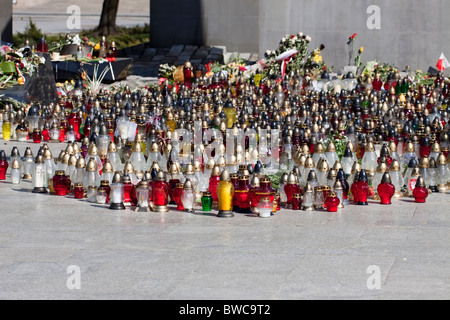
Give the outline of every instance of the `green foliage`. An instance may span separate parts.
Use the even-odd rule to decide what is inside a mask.
[[[41,30],[42,29],[37,28],[36,24],[33,22],[31,18],[30,17],[29,22],[29,23],[26,27],[23,33],[18,32],[14,35],[13,36],[13,43],[14,47],[18,48],[23,47],[27,39],[28,41],[29,39],[30,45],[37,44],[44,35]]]
[[[34,45],[35,47],[40,40],[44,36],[50,48],[54,48],[59,46],[65,42],[65,34],[44,34],[30,18],[30,20],[23,33],[19,32],[13,35],[13,41],[14,47],[19,48],[24,46],[26,40],[29,40],[30,46]],[[150,41],[149,33],[151,25],[147,24],[143,26],[125,27],[118,27],[118,33],[107,37],[107,41],[110,43],[114,40],[117,50],[145,43]],[[100,42],[101,36],[97,35],[93,29],[91,30],[81,30],[78,34],[81,39],[87,37],[91,42],[96,43]]]

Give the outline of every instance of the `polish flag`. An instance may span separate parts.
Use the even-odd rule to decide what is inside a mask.
[[[446,58],[442,52],[436,66],[439,71],[442,71],[447,68],[450,67],[450,63],[449,62]]]

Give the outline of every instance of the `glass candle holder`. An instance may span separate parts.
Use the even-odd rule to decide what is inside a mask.
[[[177,210],[182,211],[185,209],[181,200],[181,197],[183,193],[183,189],[184,185],[183,183],[177,183],[177,184],[173,191],[172,192],[172,198],[175,202],[177,206]]]
[[[21,180],[21,167],[19,161],[16,159],[12,162],[10,175],[11,183],[14,184],[19,184]]]
[[[83,199],[85,195],[85,190],[82,183],[77,183],[76,185],[75,183],[73,190],[74,198],[77,199]]]
[[[52,180],[53,184],[53,189],[56,195],[61,196],[66,196],[70,191],[71,182],[69,176],[65,175],[65,171],[61,170],[57,170],[59,171],[56,171],[54,176]]]
[[[108,195],[105,187],[100,186],[100,187],[97,188],[96,198],[96,202],[99,204],[105,204],[107,203],[107,199]]]
[[[46,185],[47,177],[47,173],[46,168],[43,157],[42,155],[38,154],[35,161],[33,170],[32,179],[33,193],[48,193],[48,192],[45,186]]]
[[[425,203],[429,193],[427,188],[426,187],[424,179],[420,176],[419,176],[415,185],[415,187],[412,193],[413,196],[415,200],[415,202],[420,203]]]
[[[270,197],[261,197],[258,202],[257,206],[256,206],[258,213],[259,217],[263,218],[267,218],[271,216],[273,209],[273,204]]]
[[[115,182],[114,179],[112,184],[111,182],[110,189],[111,187],[110,194],[110,201],[111,203],[109,209],[118,210],[124,210],[125,208],[123,201],[124,196],[123,189],[123,185],[120,181],[120,176]]]
[[[212,209],[213,199],[210,192],[208,191],[204,191],[206,192],[203,192],[201,200],[202,204],[202,211],[207,212],[211,211]]]
[[[137,189],[136,187],[137,206],[136,211],[142,212],[146,212],[150,211],[149,207],[150,205],[148,181],[144,180],[139,183]]]
[[[169,211],[167,206],[169,199],[169,186],[165,179],[165,175],[161,170],[156,177],[155,181],[153,181],[152,192],[153,210],[157,212],[165,212]]]
[[[310,184],[307,184],[305,188],[305,191],[303,195],[302,208],[305,211],[310,211],[314,210],[314,191],[311,186]]]
[[[321,186],[316,186],[318,187],[314,187],[314,205],[315,209],[323,209],[324,199],[323,187]]]
[[[0,153],[0,180],[4,180],[6,179],[6,175],[9,165],[8,161],[7,160],[6,154],[4,150],[1,150]]]
[[[324,207],[326,207],[327,212],[337,212],[340,201],[340,200],[334,192],[329,192],[324,202]]]
[[[184,208],[184,211],[189,212],[194,212],[194,204],[195,196],[193,187],[189,180],[186,180],[181,197],[181,201]]]
[[[231,182],[229,174],[227,170],[224,170],[221,174],[220,178],[220,182],[217,187],[218,203],[218,208],[219,210],[218,217],[233,217],[234,215],[232,211],[232,202],[234,191],[234,187]]]
[[[292,202],[292,210],[300,210],[301,208],[302,201],[300,193],[296,193],[293,195]]]
[[[95,186],[88,186],[87,195],[87,201],[92,203],[96,203],[97,201],[96,197],[97,193],[97,187]]]

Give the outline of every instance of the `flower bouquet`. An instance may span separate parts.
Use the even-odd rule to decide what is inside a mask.
[[[267,50],[265,54],[263,78],[270,78],[275,79],[287,73],[297,72],[302,76],[308,75],[313,78],[314,78],[321,74],[327,68],[320,53],[326,47],[322,45],[311,52],[309,52],[309,44],[311,41],[311,37],[300,32],[301,33],[295,34],[287,35],[280,40],[277,50]]]

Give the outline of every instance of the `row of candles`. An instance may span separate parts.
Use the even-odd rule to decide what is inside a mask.
[[[69,193],[78,198],[86,197],[92,201],[113,201],[122,197],[111,194],[122,194],[123,206],[116,202],[110,208],[122,208],[131,204],[139,206],[140,199],[155,211],[166,211],[168,201],[187,211],[192,209],[188,202],[193,198],[193,207],[205,205],[206,210],[211,199],[214,206],[219,204],[218,185],[233,186],[222,189],[231,197],[232,209],[220,209],[222,217],[236,211],[262,212],[262,202],[273,213],[281,207],[294,208],[323,208],[329,194],[342,207],[351,195],[354,204],[367,204],[365,196],[355,197],[359,193],[355,188],[373,190],[374,197],[384,204],[389,203],[382,190],[390,183],[394,186],[393,197],[412,196],[416,186],[424,187],[433,192],[447,192],[450,178],[448,160],[448,113],[444,108],[447,104],[448,87],[440,74],[434,87],[423,87],[419,93],[410,87],[404,92],[396,92],[392,82],[383,94],[367,81],[363,89],[355,79],[349,92],[311,91],[307,85],[299,86],[296,78],[285,79],[275,87],[265,81],[258,87],[251,83],[238,87],[214,78],[214,87],[205,89],[184,87],[168,89],[168,82],[145,93],[109,93],[101,91],[97,96],[84,92],[79,85],[57,104],[49,106],[32,105],[26,112],[7,110],[1,114],[3,139],[44,143],[36,157],[27,149],[23,158],[23,178],[32,178],[35,192]],[[279,170],[285,171],[278,190],[265,190],[262,197],[249,196],[251,189],[270,186],[266,179]],[[205,152],[212,145],[190,144],[196,137],[195,124],[200,119],[200,141],[209,134],[217,147],[213,158],[206,157]],[[344,154],[339,160],[333,140],[327,138],[330,134],[343,136],[348,140]],[[47,142],[69,142],[67,149],[54,159],[46,146]],[[20,181],[16,173],[21,164],[17,149],[10,160],[11,182]],[[230,128],[235,147],[230,147],[227,135]],[[328,200],[327,210],[336,202]],[[180,139],[177,128],[185,131]],[[251,141],[256,141],[259,146],[253,149]],[[214,134],[213,128],[227,137]],[[266,141],[261,131],[267,130]],[[187,141],[188,155],[183,146]]]
[[[166,212],[170,203],[175,204],[177,210],[192,212],[199,206],[207,213],[217,207],[220,216],[232,216],[234,212],[255,213],[262,217],[268,217],[282,208],[297,210],[325,209],[334,212],[348,204],[367,205],[369,196],[383,204],[390,204],[393,197],[413,196],[417,202],[424,202],[430,192],[446,192],[449,178],[449,171],[445,155],[434,147],[430,157],[424,156],[417,158],[413,144],[407,142],[406,151],[401,157],[396,152],[396,143],[383,144],[378,155],[371,140],[364,146],[361,163],[355,158],[351,141],[347,145],[345,154],[341,162],[331,141],[325,150],[321,142],[314,145],[314,154],[303,153],[298,147],[287,157],[293,159],[294,166],[289,166],[281,178],[278,190],[274,189],[259,160],[254,165],[248,161],[238,166],[227,166],[224,155],[219,156],[218,161],[211,159],[203,168],[198,161],[187,165],[183,174],[180,163],[171,161],[170,157],[161,162],[162,157],[157,157],[149,170],[143,170],[146,166],[146,158],[143,154],[139,135],[137,135],[129,159],[122,163],[115,141],[110,141],[107,155],[101,155],[96,143],[85,139],[80,147],[76,142],[68,144],[57,158],[53,157],[46,143],[40,148],[35,158],[28,146],[22,158],[16,146],[12,149],[9,162],[4,151],[0,150],[0,180],[5,180],[9,166],[11,183],[18,184],[22,180],[32,179],[33,193],[51,193],[61,196],[69,195],[79,199],[87,198],[89,202],[110,203],[110,209],[124,209],[130,206],[136,206],[138,211],[149,211]],[[399,164],[409,159],[404,177]],[[371,196],[369,181],[374,191]],[[330,161],[334,161],[333,167],[328,166]],[[140,169],[135,171],[134,165]]]

